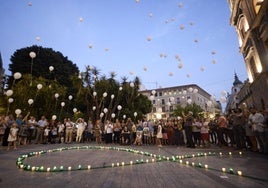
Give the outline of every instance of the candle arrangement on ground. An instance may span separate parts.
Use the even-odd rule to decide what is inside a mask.
[[[245,175],[240,169],[235,170],[234,168],[229,168],[223,167],[219,169],[213,168],[208,165],[201,162],[190,162],[191,159],[195,158],[208,157],[215,156],[222,157],[223,155],[231,157],[237,154],[229,152],[225,154],[221,152],[218,153],[214,152],[201,152],[193,154],[189,154],[173,156],[164,156],[138,150],[130,148],[119,147],[105,146],[87,146],[80,146],[64,147],[53,149],[37,151],[21,155],[18,157],[16,163],[18,168],[26,171],[39,172],[59,172],[68,171],[91,170],[103,168],[111,168],[122,167],[152,163],[163,162],[174,162],[180,165],[185,165],[191,167],[195,167],[200,168],[206,170],[211,170],[221,172],[225,174],[230,174],[250,178],[255,179],[259,179],[257,178]],[[39,156],[51,153],[67,151],[71,150],[110,150],[123,152],[127,152],[141,156],[141,158],[139,159],[127,161],[116,161],[108,163],[106,162],[99,166],[94,166],[91,164],[80,164],[76,166],[70,166],[65,164],[60,164],[56,166],[34,166],[29,164],[25,164],[24,160],[35,156]],[[236,155],[242,156],[242,152],[240,152]],[[267,179],[263,181],[268,181]]]

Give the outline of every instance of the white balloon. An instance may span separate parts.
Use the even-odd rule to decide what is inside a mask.
[[[83,22],[83,18],[81,16],[79,19],[80,22]]]
[[[77,112],[77,108],[73,108],[73,112],[76,113]]]
[[[111,99],[115,99],[113,98],[115,97],[113,93],[111,96]]]
[[[40,41],[41,38],[38,36],[36,38],[37,41]]]
[[[222,96],[220,99],[220,100],[222,103],[226,103],[227,100],[226,97]]]
[[[61,102],[61,106],[64,107],[65,106],[65,102]]]
[[[158,108],[157,111],[158,113],[162,113],[162,108]]]
[[[154,96],[152,94],[149,98],[150,100],[154,100]]]
[[[123,119],[126,119],[126,115],[123,115]]]
[[[188,92],[185,90],[183,90],[183,94],[186,94]]]
[[[19,79],[23,76],[22,75],[20,72],[16,72],[16,74],[15,72],[13,76],[15,80]]]
[[[156,91],[154,90],[152,90],[152,94],[155,95],[156,93]]]
[[[55,97],[56,99],[60,96],[59,95],[58,93],[55,93]]]
[[[14,102],[14,99],[13,98],[9,98],[8,101],[10,103]]]
[[[13,90],[8,90],[7,89],[6,94],[8,97],[12,95],[13,95]]]
[[[73,98],[72,94],[71,96],[70,94],[68,97],[69,100],[72,100]]]
[[[97,94],[98,93],[94,91],[93,94],[93,96],[96,96]]]
[[[42,87],[42,84],[38,84],[37,87],[38,90],[42,89],[43,85]]]
[[[187,102],[189,104],[193,103],[192,102],[192,99],[188,99]]]
[[[120,91],[124,88],[121,87],[119,87],[119,91]]]
[[[178,66],[179,69],[183,68],[183,64],[181,63],[179,63]]]
[[[105,112],[103,113],[105,113],[109,112],[108,111],[107,107],[106,109],[105,107],[103,111]]]
[[[193,91],[193,93],[198,93],[198,89],[195,88]]]
[[[100,117],[103,117],[104,115],[104,113],[100,113]]]
[[[210,107],[212,106],[212,101],[207,101],[207,106]]]
[[[221,93],[222,96],[226,96],[227,94],[227,93],[224,89]]]
[[[119,111],[123,108],[122,107],[121,105],[118,105],[117,108]]]
[[[104,92],[103,95],[104,99],[107,95],[107,92]]]
[[[21,114],[21,109],[16,109],[15,112],[16,116],[17,115]]]
[[[147,38],[147,42],[148,40],[150,42],[152,39],[149,35]]]
[[[52,120],[56,120],[57,116],[55,115],[53,115],[52,118]]]
[[[134,112],[134,117],[138,116],[137,115],[137,112]]]
[[[30,52],[29,55],[32,59],[36,57],[36,53],[34,52]]]
[[[193,92],[193,88],[191,87],[189,88],[188,89],[189,92]]]
[[[134,83],[132,82],[130,83],[130,87],[134,88],[132,87],[134,87]]]
[[[111,116],[113,119],[115,117],[115,113],[112,113]]]
[[[93,106],[92,109],[94,112],[96,110],[96,106]]]
[[[54,67],[53,66],[49,66],[49,70],[51,73],[54,69]]]
[[[214,96],[210,96],[210,100],[213,101],[215,101],[216,97]]]
[[[34,100],[33,99],[29,99],[28,102],[29,105],[33,104]]]

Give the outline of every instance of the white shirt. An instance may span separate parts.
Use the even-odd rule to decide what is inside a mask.
[[[106,133],[109,133],[107,134],[112,133],[113,133],[113,124],[109,123],[110,124],[106,124],[105,127]]]
[[[253,131],[264,132],[264,123],[263,125],[264,120],[264,116],[260,113],[256,113],[254,114],[250,114],[249,117],[249,122],[252,126],[252,129]]]

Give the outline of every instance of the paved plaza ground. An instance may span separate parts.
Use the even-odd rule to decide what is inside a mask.
[[[85,144],[60,144],[19,146],[17,150],[6,151],[6,147],[0,147],[0,187],[39,187],[102,187],[110,188],[115,187],[147,187],[167,187],[171,188],[184,187],[247,187],[253,188],[260,187],[268,187],[268,156],[248,151],[235,150],[231,148],[221,148],[214,146],[208,149],[201,148],[189,149],[185,147],[167,146],[160,148],[156,146],[132,146],[108,145],[104,144],[98,145],[89,143]],[[15,164],[19,160],[21,169]],[[242,176],[237,174],[242,172]]]

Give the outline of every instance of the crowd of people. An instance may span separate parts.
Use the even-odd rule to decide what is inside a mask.
[[[104,122],[100,119],[93,122],[89,119],[87,122],[83,118],[79,118],[75,121],[70,118],[65,118],[63,121],[49,120],[44,115],[38,120],[33,116],[28,113],[25,117],[18,115],[15,119],[13,115],[5,116],[0,116],[0,142],[3,146],[7,146],[8,151],[12,145],[16,150],[18,145],[40,144],[73,143],[83,143],[94,142],[97,144],[105,143],[110,144],[135,145],[139,146],[144,145],[155,145],[159,147],[166,145],[183,146],[191,148],[202,147],[206,148],[214,144],[220,147],[232,147],[236,149],[244,149],[262,153],[268,153],[268,115],[267,111],[258,112],[256,109],[252,108],[248,110],[235,109],[224,115],[217,114],[214,119],[195,117],[190,110],[186,115],[182,112],[182,117],[167,119],[163,119],[155,121],[142,119],[135,122],[130,118],[121,120],[117,119],[113,121],[109,120],[105,120]]]

